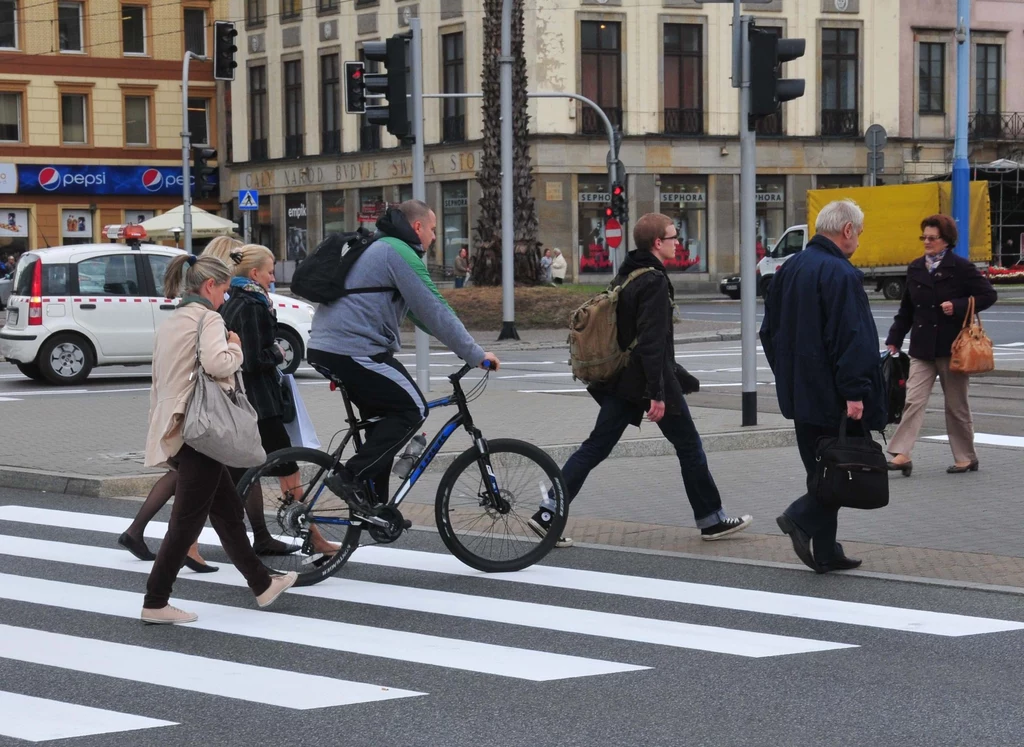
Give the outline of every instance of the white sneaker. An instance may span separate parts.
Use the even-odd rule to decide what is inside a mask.
[[[259,608],[266,608],[273,604],[278,598],[282,594],[296,583],[297,579],[297,572],[290,572],[286,574],[272,577],[270,586],[261,594],[256,597]]]
[[[198,614],[186,612],[170,605],[161,608],[157,609],[142,608],[141,618],[144,623],[151,624],[185,624],[195,622],[198,618]]]

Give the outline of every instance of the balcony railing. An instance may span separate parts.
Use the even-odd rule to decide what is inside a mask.
[[[285,137],[285,157],[300,157],[304,155],[304,137],[301,133],[296,135],[290,135]]]
[[[250,160],[256,161],[265,160],[268,158],[268,146],[267,139],[250,140]]]
[[[443,142],[448,143],[461,142],[466,139],[465,115],[461,115],[447,116],[443,118]]]
[[[704,112],[700,109],[666,109],[664,113],[665,123],[664,129],[666,134],[681,135],[702,135],[704,130]]]
[[[322,132],[322,141],[321,154],[341,154],[341,134],[340,130],[326,130]]]
[[[758,135],[769,136],[779,136],[783,134],[782,113],[778,111],[770,115],[760,118],[756,121],[755,130]]]
[[[381,128],[377,125],[371,125],[363,124],[360,129],[360,151],[366,151],[381,150]]]
[[[856,137],[859,133],[859,110],[821,110],[821,136],[826,137]]]
[[[981,112],[973,112],[969,114],[968,125],[968,133],[969,139],[1008,140],[1013,141],[1024,140],[1024,113],[1018,112],[987,113]]]
[[[605,135],[605,130],[604,125],[602,121],[595,111],[588,106],[584,106],[582,110],[582,121],[581,130],[582,134],[592,134]],[[603,107],[605,113],[608,117],[613,127],[622,128],[622,109]]]

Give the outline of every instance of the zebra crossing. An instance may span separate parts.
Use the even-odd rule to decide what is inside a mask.
[[[182,574],[174,592],[189,600],[176,602],[199,615],[197,623],[174,630],[176,648],[158,648],[83,634],[33,629],[0,618],[0,664],[15,662],[123,682],[304,711],[432,697],[422,677],[405,677],[403,668],[424,665],[437,672],[454,671],[531,683],[606,677],[642,677],[651,660],[631,661],[631,643],[750,659],[811,655],[833,656],[865,646],[860,630],[875,629],[895,634],[953,638],[1023,630],[1022,622],[749,589],[544,565],[513,574],[480,574],[446,554],[380,546],[361,547],[349,563],[374,569],[386,577],[390,571],[414,571],[452,580],[469,579],[476,594],[340,577],[287,593],[296,598],[281,611],[260,611],[244,604],[245,582],[234,568],[224,563],[216,574]],[[141,607],[142,581],[152,566],[111,545],[21,536],[14,528],[67,529],[61,536],[79,539],[75,532],[101,533],[114,539],[129,523],[124,517],[17,505],[0,505],[0,600],[99,620],[137,621]],[[0,687],[0,736],[33,742],[144,730],[162,730],[188,723],[188,710],[167,721],[165,713],[126,713],[76,701],[70,692],[48,697],[20,693],[9,683]],[[522,636],[498,643],[344,621],[348,604],[412,615],[411,619],[438,618],[445,633],[451,622],[490,622],[492,629],[567,633],[606,643],[576,654],[514,645]],[[207,650],[179,645],[205,635],[262,643],[284,643],[300,652],[341,652],[392,663],[388,668],[365,667],[344,672],[355,679],[235,661],[228,646]],[[798,619],[843,625],[822,637],[790,635],[684,621],[697,608],[765,616],[765,620]],[[553,589],[601,600],[621,598],[672,605],[671,619],[572,607]],[[55,580],[14,572],[17,559],[75,566],[74,581]],[[135,592],[96,584],[112,572],[140,579]],[[500,592],[508,583],[546,597],[542,602],[503,598]],[[329,617],[315,615],[302,600],[333,606]],[[151,521],[145,536],[159,541],[167,525]],[[215,532],[205,528],[199,542],[217,545]],[[302,693],[300,698],[282,698],[282,693]]]

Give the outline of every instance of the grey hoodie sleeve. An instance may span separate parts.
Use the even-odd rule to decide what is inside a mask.
[[[426,287],[413,268],[408,265],[397,252],[387,252],[388,273],[402,297],[408,303],[412,313],[430,329],[436,337],[470,365],[477,366],[483,361],[485,353],[468,332],[457,316]]]

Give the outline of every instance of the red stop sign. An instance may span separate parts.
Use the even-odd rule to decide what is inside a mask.
[[[616,249],[622,244],[622,227],[619,221],[613,218],[607,220],[605,227],[605,237],[607,246],[612,249]]]

